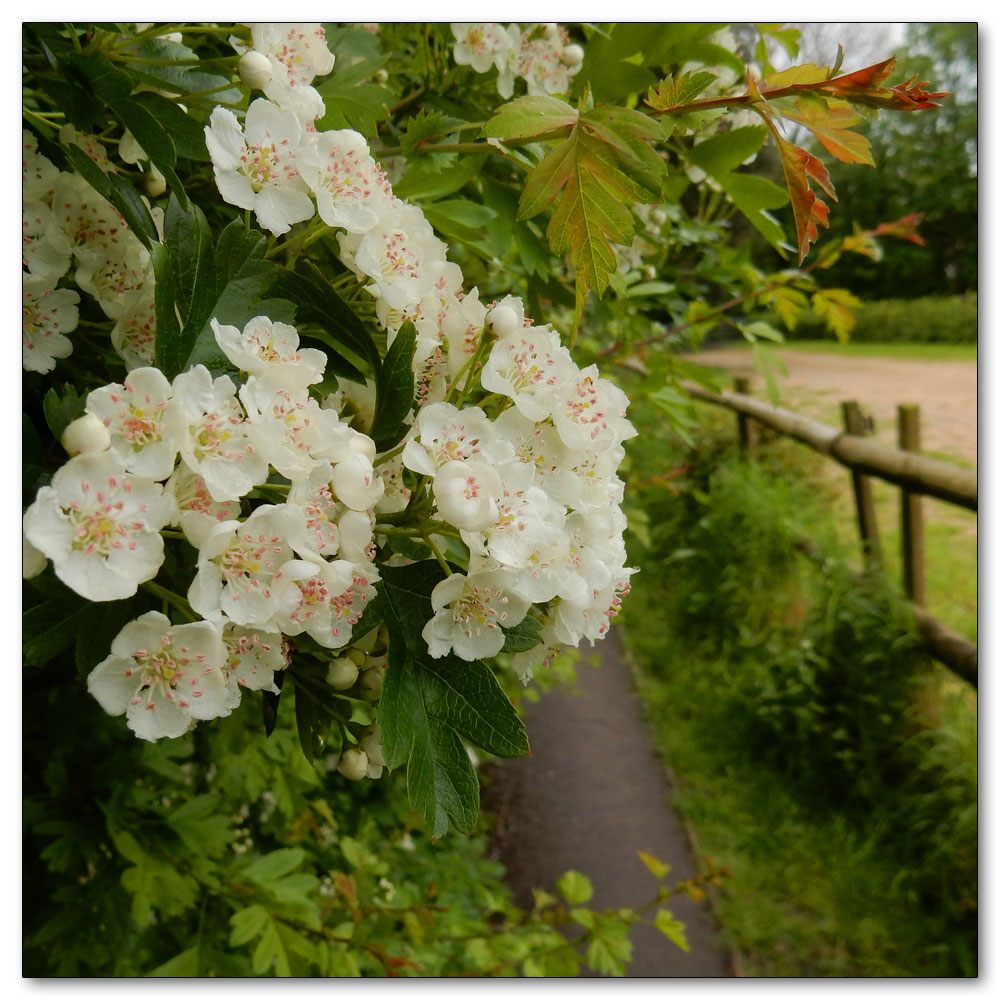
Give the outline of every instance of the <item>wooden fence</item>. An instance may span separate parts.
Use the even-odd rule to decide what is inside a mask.
[[[867,439],[867,423],[856,401],[842,403],[844,427],[840,430],[749,396],[748,379],[735,379],[735,391],[712,392],[695,383],[685,382],[684,387],[692,397],[736,412],[740,446],[752,456],[758,445],[760,423],[829,457],[850,469],[863,554],[867,563],[881,562],[881,551],[869,476],[900,486],[900,507],[903,589],[911,602],[917,628],[931,654],[958,675],[978,687],[978,647],[935,619],[924,608],[924,558],[921,496],[930,496],[977,512],[978,508],[978,484],[976,471],[964,469],[920,455],[919,408],[908,404],[898,408],[899,448],[891,448]]]

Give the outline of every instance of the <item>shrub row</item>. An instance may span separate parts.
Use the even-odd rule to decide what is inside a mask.
[[[976,343],[978,335],[978,305],[976,293],[970,293],[963,296],[932,296],[908,300],[892,299],[864,304],[857,314],[857,323],[850,335],[852,341],[871,343],[911,342],[916,343]],[[793,331],[786,331],[786,337],[791,340],[818,339],[828,338],[829,334],[820,318],[810,313],[802,317]]]

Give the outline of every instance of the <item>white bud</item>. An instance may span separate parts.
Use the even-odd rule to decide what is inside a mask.
[[[267,56],[255,50],[249,50],[239,59],[239,75],[242,82],[252,90],[261,90],[271,80],[272,70],[270,62]]]
[[[508,306],[496,306],[487,313],[486,322],[488,328],[499,338],[510,336],[517,332],[521,328],[516,312]]]
[[[570,44],[564,48],[562,55],[563,62],[570,65],[582,63],[584,56],[584,50],[577,44]]]
[[[375,444],[373,440],[365,434],[358,432],[349,439],[347,445],[348,454],[360,454],[365,456],[370,462],[374,462],[377,453]]]
[[[76,456],[82,454],[96,454],[106,451],[110,445],[110,433],[100,418],[93,414],[88,412],[68,425],[61,438],[61,444],[70,456]]]
[[[365,731],[365,733],[359,743],[360,749],[366,753],[369,763],[381,767],[386,766],[380,741],[376,723],[372,723]]]
[[[549,40],[554,40],[558,38],[559,33],[558,24],[550,22],[551,23],[544,23],[542,26],[545,37]]]
[[[361,453],[350,454],[333,468],[331,483],[338,500],[354,511],[364,511],[372,509],[382,496],[384,491],[384,482],[374,471],[371,460]]]
[[[144,182],[145,191],[148,197],[153,198],[159,197],[166,191],[167,185],[164,177],[154,168],[151,172],[145,175]]]
[[[347,657],[338,657],[331,661],[326,677],[327,683],[336,690],[345,690],[353,686],[359,674],[358,665],[351,659]]]
[[[368,758],[365,752],[357,748],[352,748],[345,751],[341,756],[336,769],[348,780],[357,781],[367,776],[368,767]]]
[[[388,72],[384,68],[380,68],[374,75],[375,80],[381,83],[385,83],[388,79]]]
[[[650,214],[651,220],[657,225],[662,226],[667,220],[667,214],[660,208],[655,208]]]
[[[30,579],[40,574],[46,567],[48,561],[46,556],[22,535],[22,575],[24,579]]]

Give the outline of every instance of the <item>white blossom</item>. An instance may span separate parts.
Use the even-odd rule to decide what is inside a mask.
[[[173,399],[171,385],[159,369],[152,367],[132,369],[124,384],[114,383],[92,391],[87,397],[86,410],[101,420],[110,433],[110,446],[122,459],[130,472],[158,480],[166,480],[174,469],[184,428],[183,411]]]
[[[213,380],[206,367],[199,365],[176,376],[172,385],[174,397],[181,403],[185,421],[185,432],[180,445],[180,457],[191,470],[201,475],[213,499],[221,502],[243,497],[251,488],[264,482],[268,474],[268,463],[258,452],[248,433],[249,426],[236,395],[236,386],[227,375]]]
[[[531,604],[510,588],[510,577],[501,571],[485,571],[467,575],[454,574],[437,584],[430,595],[435,614],[421,632],[432,657],[439,658],[451,652],[463,659],[472,660],[495,656],[506,642],[502,627],[512,627],[520,623]]]
[[[292,112],[282,110],[270,101],[260,98],[250,103],[242,128],[233,112],[225,108],[215,108],[205,129],[206,141],[213,164],[217,186],[224,200],[238,207],[254,211],[261,226],[276,235],[283,235],[296,223],[310,218],[314,213],[314,205],[295,159],[303,138],[303,130],[298,117]]]
[[[87,680],[88,690],[109,715],[125,715],[127,724],[139,738],[151,741],[182,736],[199,721],[230,715],[224,670],[228,659],[221,635],[217,627],[206,621],[174,626],[162,613],[150,611],[125,626],[112,642],[110,655],[93,669]]]
[[[54,281],[45,278],[25,277],[22,281],[22,366],[26,370],[44,373],[53,370],[57,359],[68,357],[72,352],[73,346],[71,340],[64,335],[76,329],[79,318],[78,308],[79,294],[71,289],[55,288]]]
[[[155,577],[163,560],[163,539],[159,532],[174,516],[174,504],[158,482],[129,475],[117,454],[109,451],[98,454],[85,454],[72,458],[54,474],[51,485],[42,487],[24,516],[24,535],[52,561],[57,576],[80,595],[92,601],[116,600],[132,596],[141,584]]]
[[[257,316],[246,323],[242,331],[234,326],[220,324],[214,317],[210,322],[218,345],[229,360],[240,370],[259,377],[270,376],[277,382],[287,386],[304,387],[322,380],[327,361],[326,355],[318,349],[300,347],[298,332],[291,325],[272,320],[265,316]]]

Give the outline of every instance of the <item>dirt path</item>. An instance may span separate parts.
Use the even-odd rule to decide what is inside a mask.
[[[643,849],[671,866],[671,882],[696,875],[686,835],[670,803],[671,794],[664,767],[651,748],[617,634],[613,632],[593,650],[602,660],[599,669],[589,665],[585,650],[577,669],[579,681],[574,690],[554,689],[526,711],[526,725],[532,752],[531,757],[500,761],[490,766],[491,784],[484,792],[484,806],[498,818],[493,853],[507,867],[509,884],[518,906],[531,907],[533,887],[552,891],[556,879],[567,869],[577,869],[591,878],[595,893],[590,905],[599,908],[643,905],[656,894],[657,883],[637,854]],[[685,924],[690,953],[683,952],[651,925],[634,927],[630,935],[634,949],[629,977],[732,977],[729,959],[720,947],[707,903],[696,904],[682,895],[665,904]]]
[[[896,405],[916,402],[921,408],[923,451],[941,456],[952,456],[977,464],[977,361],[930,361],[868,357],[849,357],[778,348],[775,353],[787,366],[788,378],[779,378],[782,406],[802,412],[831,425],[840,427],[839,403],[852,398],[875,419],[875,437],[886,445],[896,446]],[[706,351],[690,359],[723,368],[735,375],[749,375],[755,394],[764,395],[763,379],[754,372],[748,349],[727,347]]]

